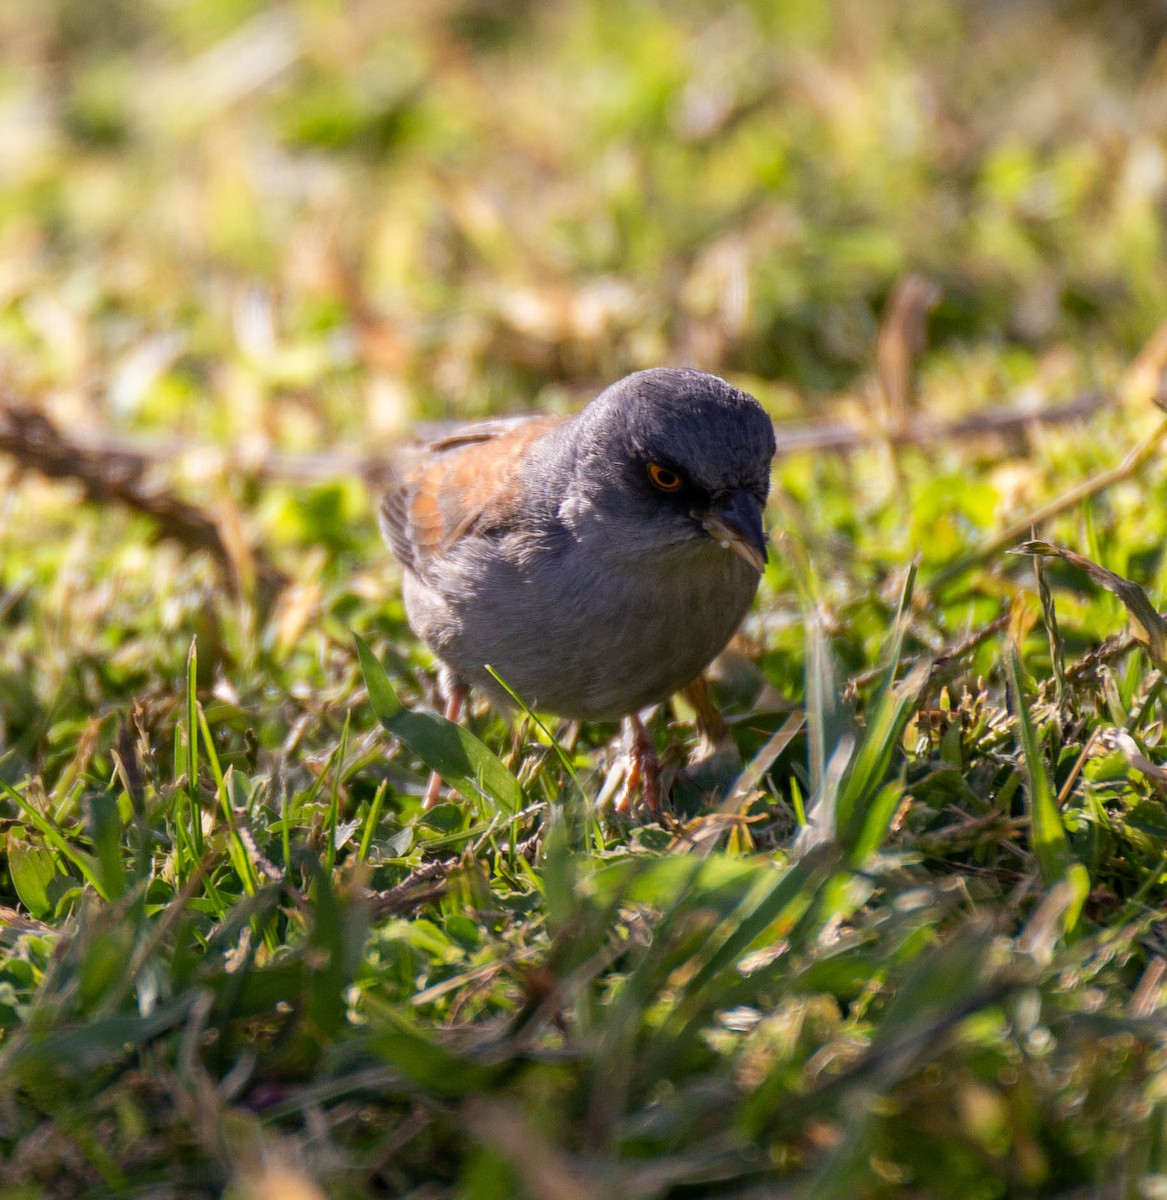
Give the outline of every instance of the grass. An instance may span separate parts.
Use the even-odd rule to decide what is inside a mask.
[[[1147,4],[1104,15],[1073,5],[570,3],[558,6],[156,3],[13,0],[0,10],[0,36],[19,51],[0,73],[0,436],[43,434],[36,450],[0,463],[0,1184],[6,1197],[469,1197],[1157,1197],[1165,1189],[1167,812],[1162,604],[1167,575],[1167,489],[1157,412],[1167,306],[1160,17]],[[751,389],[780,423],[847,420],[867,435],[853,454],[790,453],[775,468],[775,548],[753,613],[711,682],[739,760],[712,788],[680,770],[698,739],[682,699],[652,720],[675,802],[661,823],[627,824],[595,808],[614,754],[613,728],[506,722],[481,707],[459,728],[431,711],[433,662],[409,632],[359,454],[387,452],[416,421],[578,405],[625,370],[689,361]],[[1106,398],[1089,421],[915,447],[896,442],[896,402],[912,425],[1099,391]],[[897,287],[913,271],[937,285],[921,352],[888,334]],[[420,811],[431,766],[467,799]],[[72,439],[51,469],[39,415]],[[109,447],[144,445],[156,454],[138,474]]]

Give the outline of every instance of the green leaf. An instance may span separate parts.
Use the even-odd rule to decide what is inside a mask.
[[[395,1067],[416,1084],[438,1095],[450,1097],[470,1094],[487,1086],[493,1074],[488,1068],[456,1056],[428,1037],[399,1010],[386,1008],[377,1013],[380,1027],[370,1040],[369,1047],[372,1053]]]
[[[107,1063],[123,1059],[136,1048],[168,1031],[186,1019],[198,994],[189,991],[169,1005],[147,1016],[121,1015],[89,1021],[74,1026],[64,1025],[52,1031],[36,1034],[18,1048],[6,1064],[10,1085],[20,1081],[33,1086],[43,1081],[49,1073],[61,1075],[90,1072]]]
[[[89,800],[90,833],[96,850],[98,869],[107,894],[112,899],[117,899],[125,894],[127,887],[127,878],[121,851],[121,830],[116,797],[109,793],[95,794]]]
[[[572,781],[580,795],[587,802],[588,794],[575,770],[570,757],[541,718],[526,702],[498,673],[490,664],[486,664],[486,670],[507,694],[527,719],[545,735],[560,763]]]
[[[413,827],[407,826],[388,838],[382,845],[381,849],[382,857],[386,859],[397,859],[405,857],[413,846],[414,832]]]
[[[186,728],[188,752],[188,773],[187,786],[188,790],[191,844],[196,858],[202,859],[204,846],[198,785],[199,753],[198,747],[197,658],[197,638],[192,638],[188,652],[186,667]]]
[[[359,862],[365,863],[376,832],[388,785],[388,780],[382,780],[378,786],[363,825],[357,856]],[[387,857],[399,857],[407,852],[412,842],[412,830],[407,828],[406,832],[408,836],[404,843],[400,843],[400,833],[389,839],[388,846],[394,847],[391,851],[387,851]],[[402,849],[397,849],[397,845],[402,845]]]
[[[1018,731],[1026,768],[1028,802],[1032,842],[1038,861],[1042,882],[1048,887],[1068,879],[1070,874],[1071,856],[1063,822],[1056,803],[1052,785],[1028,708],[1022,684],[1022,671],[1020,659],[1016,646],[1010,646],[1008,657],[1011,689],[1018,722]]]
[[[817,849],[788,868],[754,895],[747,897],[734,914],[731,930],[724,941],[710,952],[686,987],[688,1000],[698,997],[750,948],[755,939],[781,919],[793,913],[801,914],[809,908],[819,888],[834,866],[834,856],[830,851]]]
[[[127,924],[109,928],[88,930],[84,942],[84,948],[77,972],[78,997],[85,1010],[93,1010],[104,1000],[108,1000],[111,993],[119,992],[126,981],[126,972],[133,941],[133,931]]]
[[[558,818],[552,821],[544,842],[544,858],[542,874],[543,889],[549,929],[557,931],[567,926],[576,910],[575,897],[575,863],[570,851],[565,820],[559,812]]]
[[[522,790],[516,778],[489,748],[467,729],[437,714],[411,711],[401,704],[384,669],[365,641],[354,633],[354,640],[372,707],[383,726],[450,786],[466,797],[479,794],[507,813],[517,812],[523,805]]]
[[[854,841],[849,850],[849,861],[859,868],[877,851],[887,833],[904,793],[902,778],[887,783],[874,794],[864,807],[862,821],[858,823]]]
[[[52,911],[55,902],[50,895],[50,885],[61,876],[54,854],[45,847],[32,845],[14,836],[9,838],[7,846],[8,868],[15,889],[20,900],[32,915],[39,918],[46,916]]]
[[[440,803],[433,808],[424,812],[420,819],[423,824],[442,833],[452,833],[462,828],[466,820],[466,814],[459,805],[451,803]]]
[[[335,1037],[344,1025],[347,1005],[346,992],[355,971],[366,934],[365,912],[362,906],[344,903],[332,887],[330,875],[318,862],[311,861],[313,912],[313,923],[309,936],[309,951],[306,961],[307,1019],[315,1035],[325,1038]]]
[[[75,848],[57,826],[43,815],[8,783],[0,778],[0,790],[16,804],[28,822],[39,831],[48,843],[52,846],[80,871],[86,881],[106,900],[112,899],[106,891],[97,860],[93,855]]]
[[[829,644],[817,609],[813,609],[807,619],[807,646],[805,672],[806,690],[806,727],[811,791],[815,792],[821,787],[832,750],[847,733],[848,720],[840,702],[841,690],[837,682]]]
[[[883,794],[879,803],[872,802],[884,781],[906,725],[930,674],[930,662],[922,661],[898,684],[892,684],[882,689],[838,795],[836,824],[837,836],[846,848],[852,865],[860,866],[864,857],[876,849],[885,835],[896,807],[893,797]]]

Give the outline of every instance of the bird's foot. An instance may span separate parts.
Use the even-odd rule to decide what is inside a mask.
[[[734,746],[731,732],[723,716],[711,697],[706,676],[700,675],[682,689],[681,693],[693,708],[695,717],[695,727],[699,740],[696,754],[699,759],[710,758],[727,745]]]
[[[636,714],[631,714],[624,719],[625,748],[628,764],[621,795],[615,806],[615,811],[624,814],[631,814],[634,794],[639,790],[645,809],[654,814],[660,812],[660,795],[659,762],[655,748],[643,723]]]
[[[453,684],[449,690],[445,704],[444,716],[452,722],[458,722],[467,693],[466,688],[459,684]],[[433,808],[440,802],[443,783],[441,776],[436,772],[431,772],[422,803],[423,810],[427,811]]]

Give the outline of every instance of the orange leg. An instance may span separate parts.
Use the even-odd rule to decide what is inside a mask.
[[[458,721],[466,694],[465,688],[460,685],[453,685],[446,700],[444,714],[447,719],[454,722]],[[429,810],[435,807],[440,801],[443,782],[440,776],[435,772],[431,772],[422,805],[423,810]]]
[[[625,814],[631,813],[633,795],[638,788],[645,806],[652,814],[660,811],[659,765],[655,749],[644,725],[636,714],[630,714],[623,720],[628,768],[620,798],[615,807],[616,811]]]

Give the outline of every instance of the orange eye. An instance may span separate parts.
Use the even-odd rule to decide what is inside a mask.
[[[650,462],[647,467],[648,473],[653,484],[660,489],[667,492],[674,492],[681,488],[683,481],[679,474],[658,464]]]

